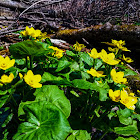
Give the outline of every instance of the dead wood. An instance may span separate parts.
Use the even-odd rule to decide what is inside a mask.
[[[23,3],[15,1],[9,0],[1,0],[0,2],[0,6],[13,9],[15,10],[16,8],[19,9],[23,9],[21,10],[28,8],[26,7],[28,6]]]
[[[110,42],[112,38],[113,39],[120,40],[124,40],[127,42],[127,46],[131,49],[134,49],[133,47],[135,43],[135,49],[138,48],[140,51],[139,47],[140,41],[140,26],[128,25],[120,25],[122,26],[116,25],[112,25],[109,23],[104,24],[106,25],[97,25],[85,28],[79,29],[71,29],[61,30],[51,37],[53,38],[57,38],[62,39],[68,41],[68,42],[73,44],[77,41],[84,42],[84,44],[86,39],[86,41],[90,44],[97,44],[94,42],[106,42],[106,41]],[[84,41],[83,41],[82,37],[83,38],[85,39]]]

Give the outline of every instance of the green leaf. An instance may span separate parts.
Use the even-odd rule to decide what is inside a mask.
[[[23,109],[26,113],[27,118],[26,121],[27,122],[22,123],[19,125],[17,133],[14,135],[13,140],[65,140],[66,138],[71,132],[72,131],[68,121],[67,120],[65,116],[56,106],[49,102],[45,101],[37,101],[27,105],[24,105]]]
[[[76,56],[76,54],[71,51],[67,50],[66,49],[66,54],[69,56]]]
[[[7,108],[0,108],[0,126],[2,126],[2,125],[5,121],[9,115],[10,113],[9,107],[5,107]]]
[[[140,122],[140,114],[132,114],[132,118],[134,119],[138,119]]]
[[[114,130],[115,133],[125,136],[129,136],[134,135],[138,132],[137,125],[137,121],[133,121],[133,124],[128,126],[122,127],[115,127]]]
[[[17,65],[24,65],[25,63],[25,59],[16,59],[15,62]]]
[[[90,134],[85,130],[73,130],[72,134],[65,140],[91,140]]]
[[[130,69],[123,69],[125,70],[124,73],[124,77],[130,75],[137,75],[137,73]]]
[[[66,60],[60,60],[58,63],[57,70],[56,68],[55,72],[58,72],[70,66],[71,64],[72,63]]]
[[[117,112],[118,116],[122,115],[122,116],[127,118],[130,117],[133,113],[133,111],[127,108],[123,109],[119,109]]]
[[[6,72],[4,73],[9,72],[16,73],[17,76],[18,72],[27,72],[27,68],[22,69],[22,70],[18,68],[14,67],[12,67],[10,68],[4,71]]]
[[[14,114],[12,113],[10,114],[9,114],[4,122],[1,126],[2,127],[6,127],[6,126],[12,119]]]
[[[33,101],[29,101],[23,102],[21,101],[20,105],[19,103],[18,113],[18,117],[22,115],[25,115],[25,113],[23,109],[24,105],[27,105],[33,103]],[[34,102],[35,102],[35,101],[34,100]]]
[[[108,91],[102,87],[101,88],[98,84],[97,86],[97,83],[92,83],[88,81],[87,81],[84,79],[76,79],[72,81],[74,87],[81,89],[85,89],[88,90],[88,89],[97,91],[98,93],[99,91],[99,100],[102,101],[107,101],[105,100],[109,97],[107,95]]]
[[[83,79],[89,79],[90,77],[90,75],[86,72],[81,71],[81,75]]]
[[[28,56],[39,56],[44,55],[45,51],[45,50],[40,43],[33,41],[24,41],[17,43],[10,46],[9,48],[10,52],[14,57],[18,59],[22,58],[26,58]]]
[[[76,79],[72,81],[73,85],[77,88],[82,89],[89,89],[94,90],[95,89],[96,91],[96,84],[94,83],[89,82],[84,79]]]
[[[76,71],[79,71],[80,70],[79,65],[77,62],[73,62],[70,66],[70,68]]]
[[[5,95],[7,92],[7,90],[4,91],[0,90],[0,95]]]
[[[140,139],[140,132],[137,132],[134,136],[139,139]]]
[[[59,81],[63,80],[63,78],[59,76],[60,77],[57,77],[53,75],[48,72],[44,72],[44,73],[41,79],[41,83],[43,83],[47,81]]]
[[[47,72],[44,72],[43,77],[42,75],[41,83],[48,82],[46,81],[54,83],[58,85],[62,85],[60,84],[67,85],[71,85],[70,82],[69,82],[61,77],[59,76],[57,77]]]
[[[51,46],[46,43],[42,42],[37,42],[40,43],[45,50],[49,49],[48,48],[48,46]]]
[[[119,117],[120,124],[121,123],[125,125],[131,125],[133,121],[134,120],[130,117],[127,118],[121,115]]]
[[[94,62],[94,59],[91,57],[85,52],[79,52],[80,60],[85,62],[86,63],[90,66],[93,66]]]
[[[1,97],[0,100],[0,108],[4,105],[9,97],[9,95],[5,95]]]
[[[114,140],[137,140],[133,137],[125,138],[123,137],[119,137],[116,139]]]
[[[99,96],[99,100],[102,101],[106,101],[108,97],[107,95],[108,91],[101,87],[99,89],[98,87]]]
[[[101,67],[103,63],[102,64],[102,59],[95,59],[94,67],[97,71],[99,67],[100,68]]]
[[[69,117],[71,110],[71,106],[70,102],[66,97],[63,90],[61,90],[55,85],[45,85],[41,88],[37,89],[36,90],[34,94],[36,97],[35,101],[36,100],[48,100],[46,101],[50,102],[55,105],[64,113],[67,118]]]

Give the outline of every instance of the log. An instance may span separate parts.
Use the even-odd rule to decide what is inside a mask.
[[[99,46],[104,45],[100,42],[109,42],[112,40],[110,39],[121,40],[125,40],[126,42],[126,46],[130,49],[134,49],[134,43],[135,45],[135,49],[139,49],[140,51],[139,43],[140,45],[140,26],[128,25],[120,25],[122,26],[116,25],[112,25],[108,23],[107,23],[103,25],[97,25],[85,28],[79,29],[67,29],[58,31],[56,34],[51,36],[52,38],[56,38],[65,40],[73,45],[76,41],[83,42],[83,40],[82,38],[86,39],[89,43],[89,44],[93,44],[93,46],[97,43]],[[104,46],[106,45],[105,43]]]
[[[79,29],[71,29],[61,30],[56,33],[57,34],[50,36],[53,38],[61,39],[66,41],[71,44],[75,44],[76,40],[77,41],[84,44],[89,48],[91,49],[95,47],[96,48],[99,50],[103,49],[103,48],[107,50],[109,46],[100,42],[111,42],[111,39],[120,40],[125,40],[126,44],[125,46],[132,51],[131,52],[124,52],[126,55],[131,57],[133,58],[136,66],[140,71],[140,60],[139,62],[140,56],[140,26],[128,25],[120,25],[122,26],[116,25],[112,25],[108,23],[107,23],[103,25],[97,25],[85,28]],[[89,45],[84,42],[82,38],[84,38],[89,44]]]

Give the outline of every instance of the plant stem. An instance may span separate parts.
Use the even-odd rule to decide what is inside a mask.
[[[13,101],[16,107],[18,107],[18,105],[15,100],[12,94],[11,93],[11,98]]]
[[[28,55],[26,58],[26,65],[28,71],[28,57],[27,59]]]
[[[109,132],[107,131],[106,130],[102,136],[101,136],[99,140],[102,140],[104,136]]]
[[[30,60],[30,70],[34,69],[33,68],[33,56],[29,56]]]

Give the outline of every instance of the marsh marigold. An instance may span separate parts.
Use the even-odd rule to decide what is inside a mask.
[[[13,81],[14,77],[13,73],[12,72],[9,76],[5,75],[5,74],[1,76],[1,77],[0,81],[4,84],[11,83]]]
[[[39,37],[41,35],[41,31],[39,30],[35,30],[32,26],[30,29],[27,25],[25,29],[25,30],[20,32],[21,35],[26,36],[32,36],[34,38]]]
[[[0,55],[0,69],[6,70],[7,69],[13,66],[14,66],[15,62],[15,59],[10,60],[10,59],[7,55],[5,58]]]
[[[99,54],[95,48],[94,48],[90,51],[92,52],[87,54],[91,55],[89,56],[95,59],[100,57],[100,55]]]
[[[113,40],[112,38],[112,44],[118,47],[118,49],[122,50],[123,51],[131,51],[129,50],[125,47],[122,46],[125,45],[125,41],[119,40],[121,41]]]
[[[109,91],[109,97],[113,100],[111,101],[119,102],[120,100],[120,92],[121,94],[120,90],[113,91],[111,88]]]
[[[121,96],[120,102],[124,105],[129,109],[134,110],[135,109],[135,105],[133,104],[136,104],[138,100],[136,99],[139,97],[136,97],[132,94],[128,94],[126,90],[124,90],[124,87],[122,91],[121,89],[121,93],[120,98]]]
[[[61,58],[63,55],[64,50],[63,52],[63,50],[56,48],[58,47],[49,46],[49,48],[54,50],[55,51],[51,54],[54,56],[58,58]]]
[[[116,70],[114,69],[112,69],[110,75],[111,73],[111,78],[112,78],[114,82],[119,83],[124,83],[124,85],[127,81],[127,79],[122,77],[124,77],[124,72],[116,72]]]
[[[107,75],[103,75],[103,71],[96,71],[96,70],[92,68],[89,70],[87,70],[87,73],[91,74],[93,77],[99,77],[97,78],[101,77],[105,77]]]
[[[115,65],[119,63],[119,60],[116,60],[115,57],[114,53],[111,53],[107,54],[107,53],[103,48],[100,53],[100,58],[106,63],[110,65]]]
[[[75,50],[80,52],[82,49],[86,47],[84,44],[80,44],[77,42],[75,42],[77,43],[72,46],[76,49]]]
[[[25,73],[24,79],[26,83],[30,86],[34,88],[41,88],[42,86],[43,85],[39,83],[41,80],[41,75],[37,74],[38,75],[34,75],[32,71],[30,69],[27,73],[26,75]]]
[[[129,57],[125,57],[123,54],[123,60],[127,62],[128,63],[130,63],[134,61]]]

